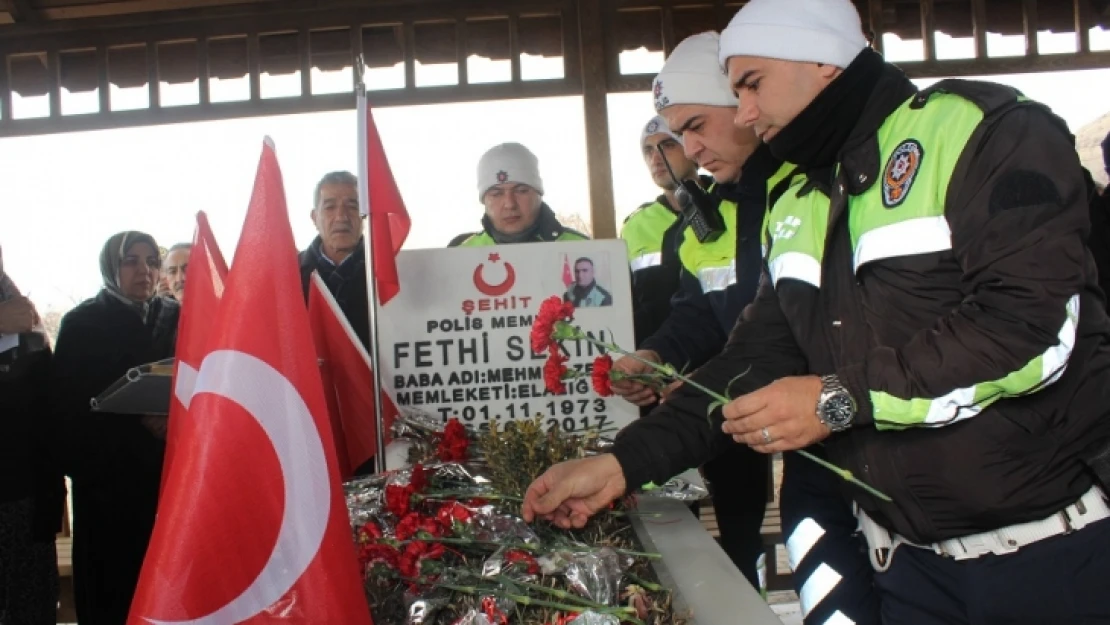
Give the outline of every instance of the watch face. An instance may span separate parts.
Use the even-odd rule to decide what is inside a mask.
[[[847,427],[851,422],[855,412],[854,402],[847,393],[835,393],[827,397],[822,407],[822,411],[826,421],[831,428]]]

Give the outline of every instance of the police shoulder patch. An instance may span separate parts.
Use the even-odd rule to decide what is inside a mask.
[[[903,203],[911,189],[924,157],[924,151],[922,145],[917,140],[907,139],[897,146],[891,155],[884,169],[882,183],[883,205],[887,208],[894,208]]]

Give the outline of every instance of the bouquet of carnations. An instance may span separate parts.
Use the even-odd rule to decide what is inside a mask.
[[[425,416],[411,413],[400,417],[394,433],[414,440],[409,455],[420,459],[410,467],[349,482],[346,486],[349,511],[375,624],[507,625],[595,625],[684,623],[685,618],[672,612],[670,592],[659,585],[651,562],[658,555],[641,552],[628,518],[637,513],[632,497],[615,504],[580,530],[564,531],[542,522],[529,525],[518,515],[524,487],[553,463],[593,453],[605,445],[597,435],[571,435],[543,430],[539,419],[514,422],[483,432],[470,431],[453,418],[441,427]],[[688,501],[705,496],[705,490],[676,479],[660,490],[661,495]]]

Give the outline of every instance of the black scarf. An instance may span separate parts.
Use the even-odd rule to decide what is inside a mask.
[[[488,216],[483,216],[482,220],[483,228],[497,244],[510,244],[528,242],[554,240],[545,235],[549,231],[562,232],[562,227],[552,209],[547,204],[542,202],[536,221],[526,229],[516,234],[507,234],[496,229]]]
[[[885,63],[881,56],[871,48],[865,48],[840,75],[835,79],[791,122],[769,141],[768,145],[775,156],[784,161],[795,164],[806,170],[830,167],[835,163],[840,152],[863,111],[882,74]]]

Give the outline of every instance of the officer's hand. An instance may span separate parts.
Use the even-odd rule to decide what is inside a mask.
[[[832,432],[817,416],[817,406],[822,386],[820,377],[808,376],[782,378],[756,391],[740,397],[725,405],[722,410],[725,421],[722,428],[725,433],[731,435],[736,442],[748,445],[757,452],[768,453],[801,449],[827,438]]]
[[[590,516],[605,508],[613,501],[625,493],[626,483],[621,466],[613,455],[607,453],[591,457],[569,461],[554,465],[532,483],[526,492],[522,509],[522,516],[527,523],[538,517],[547,520],[564,529],[583,527]]]
[[[38,315],[32,303],[25,297],[16,297],[0,303],[0,334],[18,334],[32,331],[39,319]]]
[[[647,406],[656,402],[657,396],[655,390],[640,382],[625,379],[612,382],[612,388],[615,394],[638,406]],[[647,364],[630,356],[624,356],[614,362],[612,369],[626,376],[633,376],[651,374],[654,370]],[[635,353],[639,358],[657,363],[661,363],[661,359],[656,352],[648,350],[640,350]]]

